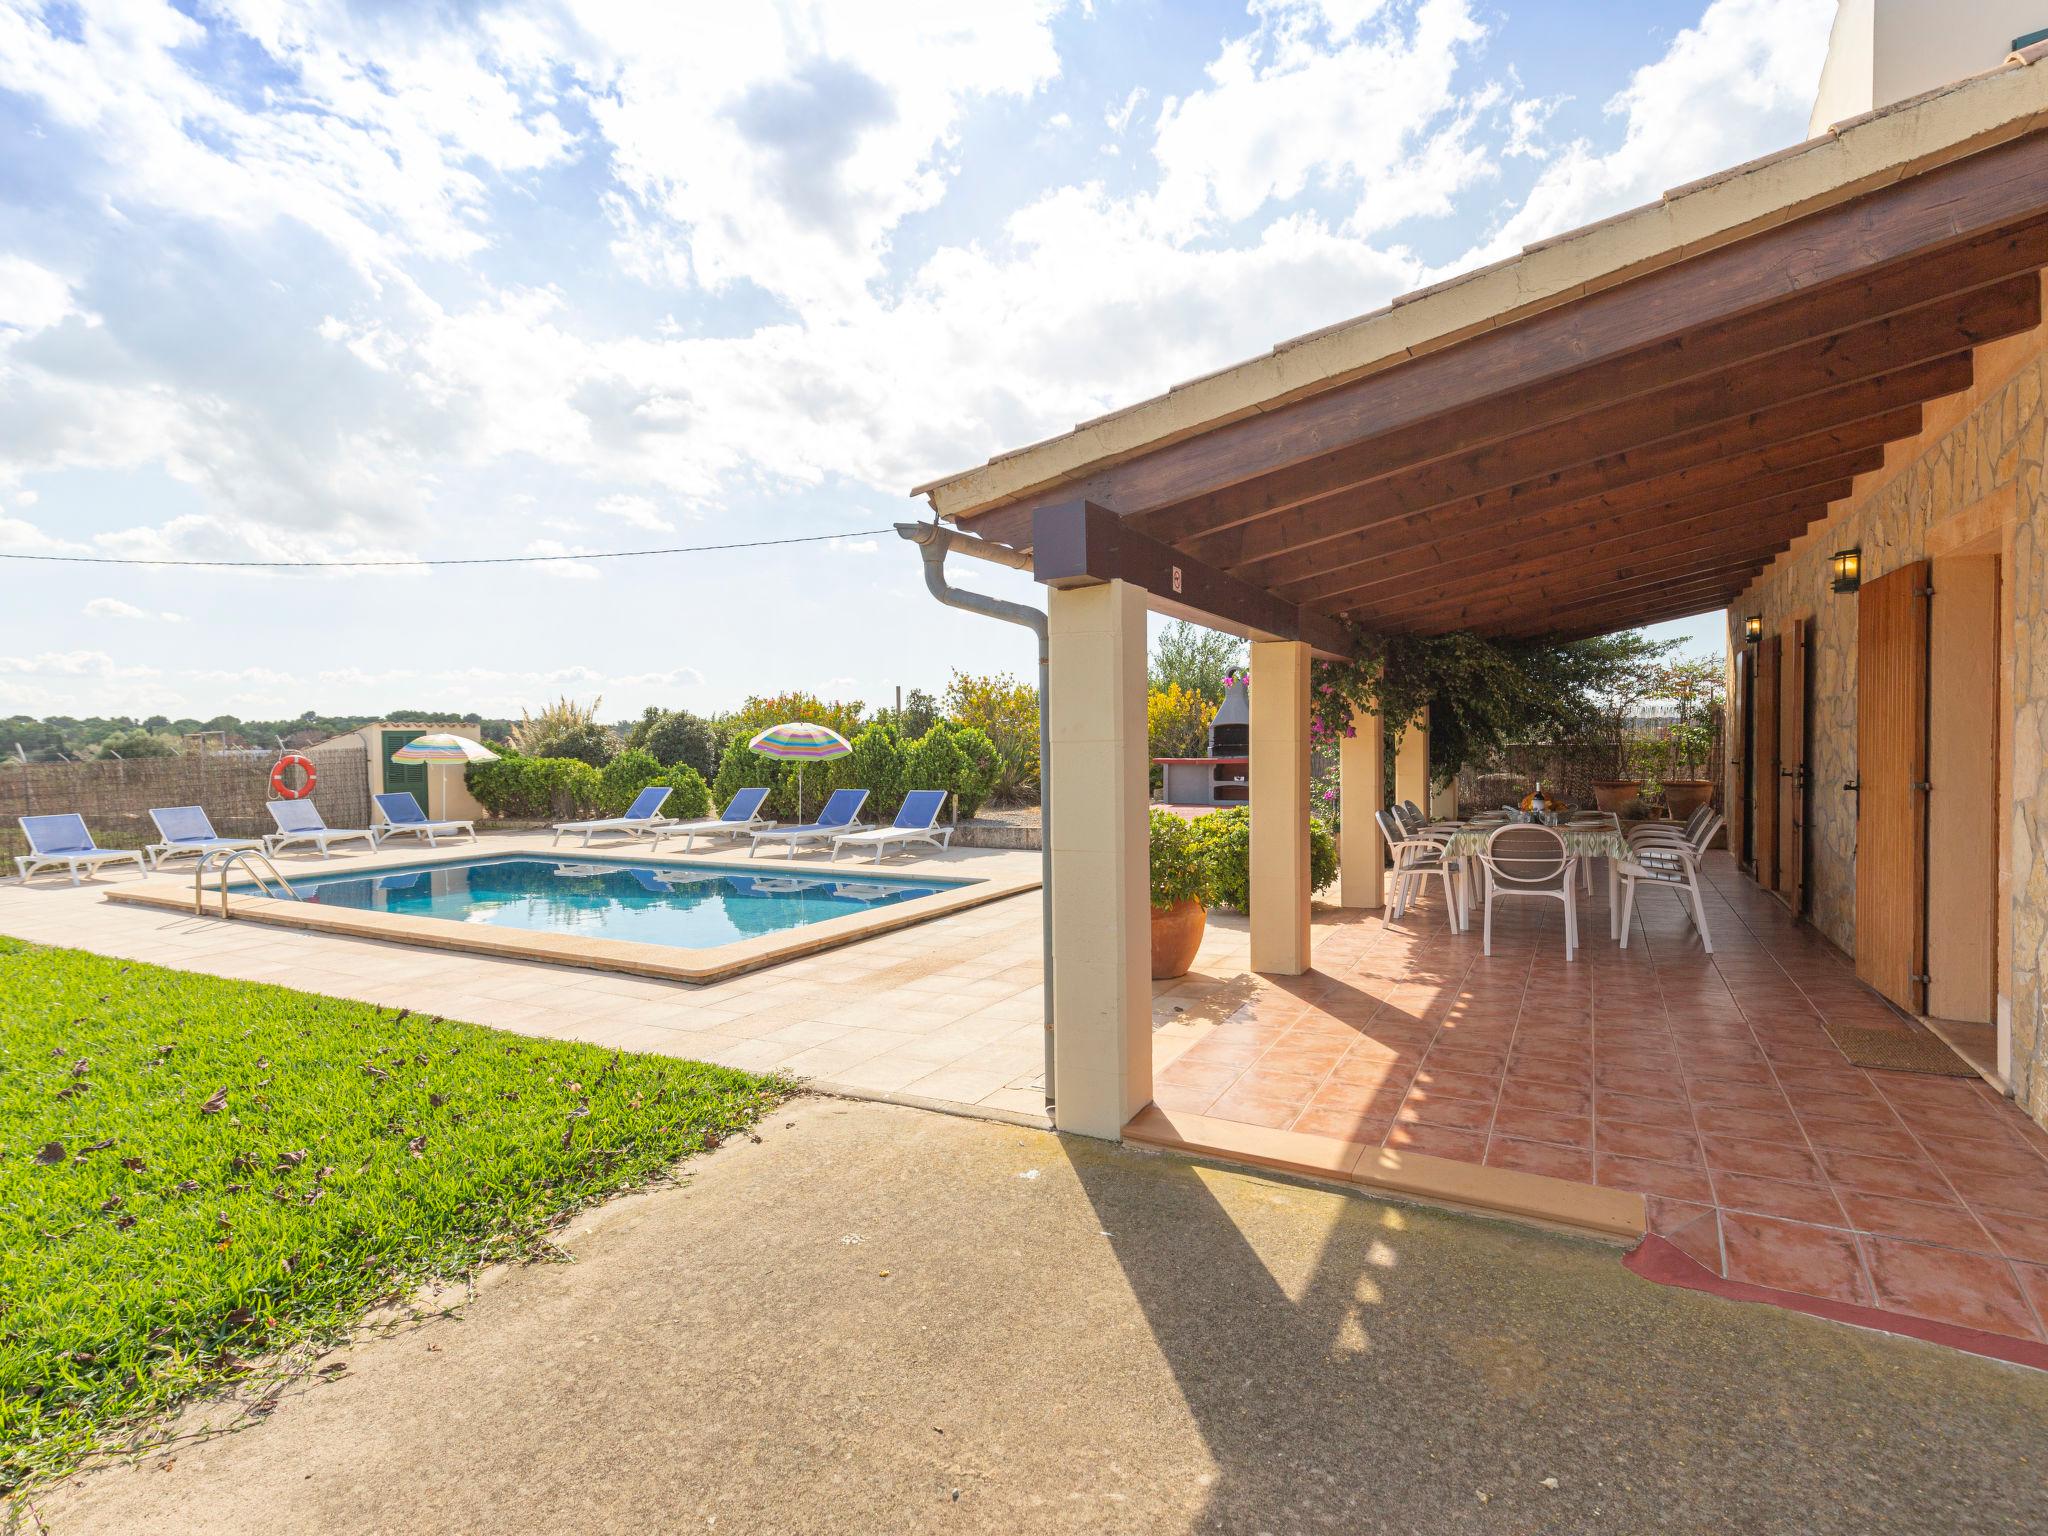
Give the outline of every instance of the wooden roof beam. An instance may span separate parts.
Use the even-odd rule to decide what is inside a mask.
[[[1583,553],[1620,540],[1635,543],[1676,533],[1731,525],[1731,513],[1746,518],[1789,494],[1833,484],[1879,468],[1884,460],[1882,450],[1874,447],[1751,479],[1747,482],[1679,500],[1650,504],[1620,512],[1583,511],[1576,519],[1557,515],[1501,524],[1491,535],[1470,534],[1339,567],[1309,580],[1275,586],[1276,594],[1301,602],[1359,601],[1371,592],[1446,583],[1466,575],[1498,569],[1527,550],[1540,554],[1564,542]]]
[[[1236,567],[1237,575],[1280,589],[1296,580],[1364,562],[1376,562],[1474,533],[1482,534],[1555,511],[1562,526],[1579,509],[1620,512],[1670,501],[1698,492],[1739,485],[1752,476],[1792,468],[1915,435],[1921,429],[1920,389],[1959,381],[1966,388],[1970,369],[1966,361],[1945,363],[1759,413],[1739,425],[1712,428],[1647,449],[1606,457],[1590,465],[1381,522],[1293,555]],[[1912,396],[1915,402],[1883,408],[1883,402]],[[1816,419],[1841,418],[1815,431]]]

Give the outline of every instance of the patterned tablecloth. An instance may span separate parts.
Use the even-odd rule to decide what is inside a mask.
[[[1622,833],[1609,829],[1579,829],[1560,827],[1552,828],[1563,837],[1567,850],[1577,858],[1627,858],[1629,851],[1627,842]],[[1452,855],[1476,857],[1496,827],[1461,830],[1451,835],[1448,841],[1448,849]]]

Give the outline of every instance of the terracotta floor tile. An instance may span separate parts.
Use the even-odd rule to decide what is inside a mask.
[[[1717,1170],[1711,1173],[1717,1204],[1724,1208],[1831,1227],[1845,1227],[1848,1221],[1834,1195],[1823,1185],[1785,1181]]]
[[[1156,1075],[1154,1087],[1169,1086],[1187,1089],[1208,1088],[1211,1098],[1233,1084],[1241,1074],[1241,1069],[1231,1065],[1192,1061],[1184,1056]]]
[[[1789,1112],[1777,1113],[1717,1104],[1702,1104],[1696,1110],[1697,1125],[1702,1134],[1719,1135],[1805,1147],[1807,1139],[1797,1118]]]
[[[1355,1110],[1312,1107],[1298,1117],[1289,1128],[1297,1133],[1328,1137],[1369,1146],[1379,1146],[1393,1123],[1390,1116],[1370,1114]]]
[[[1496,1107],[1491,1103],[1433,1097],[1424,1089],[1412,1089],[1396,1113],[1395,1119],[1405,1125],[1429,1126],[1485,1133],[1493,1118]]]
[[[1473,1163],[1483,1163],[1487,1138],[1484,1134],[1441,1126],[1402,1124],[1397,1123],[1388,1132],[1384,1144],[1395,1151],[1408,1151]]]
[[[1666,1164],[1598,1152],[1595,1159],[1595,1182],[1602,1186],[1704,1204],[1712,1204],[1714,1198],[1711,1184],[1705,1169]]]
[[[2048,1164],[2030,1148],[2016,1139],[1976,1139],[1921,1131],[1918,1135],[1929,1159],[1942,1168],[1956,1167],[2020,1178],[2038,1177],[2048,1181]]]
[[[1722,1210],[1721,1225],[1729,1279],[1862,1305],[1871,1305],[1871,1294],[1855,1238],[1844,1232],[1747,1213]]]
[[[1913,1136],[1901,1126],[1871,1125],[1857,1122],[1802,1116],[1801,1123],[1807,1138],[1815,1147],[1911,1161],[1921,1157],[1920,1146]]]
[[[2048,1219],[1984,1209],[1976,1212],[1976,1218],[2007,1257],[2032,1264],[2048,1265]]]
[[[1955,1204],[1955,1195],[1931,1165],[1869,1156],[1864,1154],[1823,1149],[1819,1155],[1828,1178],[1838,1185],[1867,1192],[1939,1204]]]
[[[1687,1097],[1684,1085],[1675,1072],[1664,1072],[1612,1066],[1603,1059],[1595,1061],[1595,1080],[1598,1087],[1625,1093],[1635,1097],[1654,1098],[1683,1103]]]
[[[1589,1115],[1510,1105],[1504,1102],[1496,1110],[1492,1127],[1495,1134],[1587,1150],[1591,1148],[1593,1123]]]
[[[1702,1141],[1704,1159],[1710,1168],[1759,1177],[1818,1183],[1823,1181],[1821,1167],[1807,1150],[1778,1143],[1731,1137],[1705,1136]]]
[[[1991,1233],[1963,1207],[1906,1200],[1837,1186],[1835,1193],[1853,1228],[1869,1233],[1979,1252],[1997,1251]]]
[[[1689,1105],[1678,1101],[1651,1099],[1602,1089],[1597,1093],[1595,1102],[1596,1116],[1601,1122],[1622,1122],[1690,1133],[1694,1130],[1694,1113]]]
[[[1775,1086],[1701,1079],[1687,1079],[1685,1085],[1688,1094],[1695,1106],[1711,1104],[1775,1114],[1789,1112],[1789,1104],[1785,1097]]]
[[[2012,1267],[2017,1281],[2032,1305],[2037,1325],[2048,1331],[2048,1266],[2016,1262]]]
[[[1390,1121],[1408,1095],[1404,1086],[1355,1084],[1332,1080],[1323,1083],[1308,1102],[1308,1107],[1315,1110],[1343,1111],[1377,1117]]]
[[[1351,1053],[1340,1059],[1329,1075],[1331,1080],[1371,1084],[1399,1084],[1404,1086],[1413,1079],[1417,1063],[1413,1058],[1389,1060],[1373,1054],[1365,1047],[1356,1047]]]
[[[2011,1178],[1958,1168],[1948,1174],[1948,1181],[1969,1205],[1978,1210],[1995,1210],[2048,1220],[2048,1185],[2035,1178]]]
[[[1858,1098],[1854,1096],[1795,1090],[1788,1093],[1795,1111],[1804,1118],[1825,1118],[1858,1122],[1876,1128],[1903,1129],[1903,1122],[1880,1100]]]
[[[1507,1168],[1588,1184],[1592,1177],[1592,1156],[1589,1151],[1547,1142],[1524,1140],[1495,1134],[1488,1144],[1484,1160],[1488,1166]]]
[[[1533,1081],[1512,1075],[1502,1085],[1500,1096],[1502,1104],[1527,1109],[1576,1114],[1588,1114],[1592,1107],[1592,1092],[1586,1088],[1541,1081]]]
[[[1228,1091],[1213,1102],[1205,1113],[1216,1118],[1273,1129],[1286,1129],[1306,1108],[1306,1097],[1280,1096],[1251,1092],[1238,1087]]]
[[[1206,1113],[1211,1105],[1219,1096],[1221,1089],[1160,1081],[1154,1084],[1153,1101],[1163,1109],[1196,1113]]]
[[[2009,1262],[2002,1258],[1875,1236],[1860,1239],[1878,1305],[1935,1319],[2031,1339],[2042,1337]]]
[[[1713,1206],[1649,1195],[1646,1199],[1647,1230],[1668,1241],[1718,1277],[1722,1272],[1721,1243],[1717,1210]]]
[[[1423,1059],[1425,1066],[1441,1070],[1499,1077],[1505,1070],[1505,1056],[1497,1052],[1454,1045],[1441,1044],[1430,1047],[1425,1053]]]
[[[1633,1124],[1625,1121],[1613,1121],[1602,1114],[1596,1121],[1595,1146],[1603,1153],[1696,1167],[1702,1164],[1700,1142],[1689,1130]]]
[[[1425,1061],[1415,1075],[1412,1084],[1438,1098],[1460,1098],[1478,1102],[1491,1103],[1500,1095],[1502,1086],[1499,1079],[1490,1075],[1459,1072],[1437,1068]]]

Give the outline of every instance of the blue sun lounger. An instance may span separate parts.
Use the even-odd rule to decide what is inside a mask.
[[[266,846],[262,838],[223,838],[215,831],[204,808],[194,805],[168,808],[151,808],[148,813],[158,830],[161,840],[145,849],[153,867],[160,867],[170,859],[187,853],[202,855],[218,850],[235,849],[262,849]]]
[[[430,847],[436,846],[437,836],[465,832],[473,842],[477,837],[472,820],[430,821],[410,791],[378,793],[373,798],[378,813],[383,817],[385,825],[380,834],[380,842],[400,834],[411,834],[424,837]]]
[[[588,847],[593,834],[604,831],[618,831],[634,837],[669,825],[669,820],[660,814],[662,805],[672,792],[669,786],[649,785],[641,790],[622,816],[555,824],[553,845],[558,844],[562,835],[569,832],[581,832],[583,840],[582,846]]]
[[[839,835],[860,828],[858,814],[869,793],[865,789],[846,788],[834,791],[813,823],[753,832],[749,858],[754,857],[764,841],[787,845],[789,858],[793,859],[799,844],[826,842]]]
[[[25,881],[41,868],[58,867],[68,868],[71,884],[79,885],[81,868],[90,873],[107,863],[133,861],[139,872],[146,874],[150,866],[143,850],[106,850],[96,846],[82,817],[72,813],[22,816],[17,819],[31,851],[15,858],[18,874]]]
[[[843,834],[832,838],[832,858],[835,862],[843,848],[873,848],[873,862],[879,864],[888,845],[922,842],[949,849],[951,827],[937,827],[936,822],[948,794],[940,790],[919,790],[908,793],[895,820],[891,826]]]
[[[378,833],[372,828],[334,829],[327,826],[321,813],[310,799],[267,802],[267,810],[279,830],[265,840],[267,851],[274,854],[297,843],[312,843],[323,858],[330,856],[330,843],[355,839],[366,839],[374,851],[378,841]]]
[[[656,831],[654,847],[658,851],[663,841],[672,836],[683,836],[685,853],[693,851],[695,838],[700,835],[709,838],[745,836],[774,826],[774,821],[761,817],[760,812],[769,792],[767,788],[749,787],[737,792],[719,817],[667,824]]]

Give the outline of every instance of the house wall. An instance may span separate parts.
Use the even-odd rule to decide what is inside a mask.
[[[376,722],[332,738],[324,747],[350,741],[359,742],[366,753],[370,795],[384,792],[383,732],[390,730],[425,732],[443,732],[482,741],[481,729],[463,722]],[[489,814],[468,789],[464,773],[460,765],[432,765],[428,777],[428,802],[423,808],[432,819],[481,820]]]
[[[2006,58],[2013,40],[2048,25],[2048,7],[2034,0],[1840,0],[1809,125],[1809,137],[1823,132],[1831,125],[1998,66]]]
[[[1919,437],[1890,445],[1882,468],[1858,479],[1851,496],[1831,507],[1829,518],[1774,561],[1727,611],[1731,654],[1743,646],[1743,618],[1760,613],[1768,635],[1801,614],[1812,617],[1812,802],[1807,879],[1812,923],[1852,953],[1855,945],[1856,804],[1845,784],[1856,777],[1857,599],[1830,592],[1829,556],[1838,549],[1860,547],[1866,582],[1915,559],[1969,552],[1996,552],[2002,559],[2000,742],[1985,747],[1999,754],[1999,1009],[2010,1014],[2009,1076],[2017,1103],[2048,1126],[2048,817],[2048,777],[2042,759],[2048,718],[2048,491],[2042,479],[2048,432],[2042,397],[2048,385],[2048,328],[1978,349],[1973,389],[1928,405]]]

